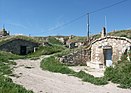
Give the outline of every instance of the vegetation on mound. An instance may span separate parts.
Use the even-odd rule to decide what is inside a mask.
[[[17,64],[16,63],[12,61],[8,61],[11,59],[15,59],[19,58],[19,56],[9,53],[5,52],[1,52],[0,50],[0,93],[32,93],[34,92],[30,91],[27,90],[23,87],[14,83],[13,83],[12,79],[9,78],[9,75],[13,74],[12,73],[13,68],[10,67]]]
[[[131,30],[121,30],[119,31],[115,31],[108,33],[108,35],[115,36],[126,37],[130,39],[131,39]]]
[[[36,43],[40,43],[40,41],[34,39],[34,38],[26,36],[19,35],[17,36],[11,36],[4,38],[3,36],[0,40],[0,45],[4,44],[15,39],[20,39],[30,41]]]
[[[71,40],[73,41],[82,42],[86,41],[87,37],[85,36],[74,36]]]
[[[113,31],[106,34],[110,36],[114,36],[125,37],[131,39],[131,30],[121,30],[119,31]],[[97,39],[101,37],[101,34],[97,34],[90,37]]]
[[[127,56],[125,55],[123,55],[121,59],[121,61],[117,62],[119,63],[114,66],[116,67],[111,67],[107,68],[104,74],[105,74],[105,76],[108,80],[113,82],[114,83],[120,84],[119,88],[120,87],[125,88],[131,88],[131,61],[129,61],[127,60]],[[131,55],[131,51],[129,54],[129,55]],[[130,60],[131,58],[131,56],[130,56]]]
[[[48,38],[48,42],[51,44],[59,45],[63,45],[62,42],[61,42],[54,37],[50,36]]]
[[[68,48],[64,50],[55,54],[56,57],[61,57],[67,55],[71,53],[73,53],[74,50],[72,49],[68,49]]]
[[[40,46],[37,51],[26,56],[27,58],[40,57],[42,55],[48,55],[60,52],[64,50],[65,49],[67,49],[65,47],[58,45],[51,45],[47,46]]]

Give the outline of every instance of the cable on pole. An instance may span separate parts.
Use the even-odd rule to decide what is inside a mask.
[[[97,12],[110,8],[117,5],[125,2],[129,0],[123,0],[121,1],[108,6],[98,9],[97,10],[86,13],[70,21],[69,21],[66,23],[57,27],[57,28],[51,30],[56,30],[62,27],[70,24],[82,18],[87,15],[96,13]]]
[[[128,1],[129,0],[124,0],[120,1],[111,5],[98,9],[97,10],[86,13],[70,21],[66,22],[66,23],[61,25],[54,29],[53,29],[49,31],[53,31],[63,27],[72,23],[82,18],[83,18],[83,17],[88,15],[88,18],[89,18],[89,15],[92,14],[93,14],[100,11],[107,9],[120,4]],[[88,32],[89,30],[89,19],[88,20]],[[89,36],[89,31],[88,34]]]

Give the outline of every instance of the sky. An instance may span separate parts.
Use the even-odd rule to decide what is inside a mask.
[[[71,35],[82,36],[86,36],[87,34],[87,17],[86,13],[89,13],[105,7],[107,7],[123,0],[0,0],[0,29],[2,29],[4,24],[4,26],[8,32],[9,31],[12,35],[17,34],[29,35],[34,36],[43,36],[62,35],[67,36]],[[90,35],[97,34],[101,32],[103,26],[106,26],[107,30],[107,32],[112,32],[110,31],[116,30],[131,29],[131,0],[125,0],[125,2],[121,3],[118,4],[109,8],[107,8],[97,12],[89,14],[90,30]]]

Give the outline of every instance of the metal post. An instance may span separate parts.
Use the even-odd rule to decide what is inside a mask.
[[[89,41],[89,29],[90,31],[89,26],[90,26],[89,23],[90,19],[89,21],[89,13],[87,13],[87,41]]]

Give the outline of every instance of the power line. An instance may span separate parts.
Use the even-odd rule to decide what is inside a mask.
[[[91,12],[88,12],[91,14],[104,10],[112,7],[125,2],[129,0],[123,0],[121,1],[108,6],[101,8]]]
[[[52,30],[56,30],[62,27],[70,24],[84,17],[86,14],[84,14],[72,20],[65,23],[64,24],[57,27],[53,29]],[[51,31],[51,30],[50,30],[50,31]]]
[[[57,28],[51,30],[56,30],[62,27],[70,24],[80,19],[89,14],[91,14],[104,10],[112,7],[125,2],[129,0],[123,0],[121,1],[108,6],[101,8],[91,12],[88,12],[70,21],[64,24],[57,27]]]
[[[86,13],[74,19],[63,24],[49,31],[53,31],[63,27],[72,23],[82,18],[87,15],[96,13],[97,12],[107,9],[120,4],[125,2],[129,0],[123,0],[119,2],[113,4],[99,9],[89,12]],[[88,25],[89,25],[89,24],[88,23]]]

